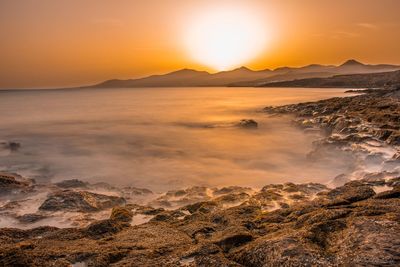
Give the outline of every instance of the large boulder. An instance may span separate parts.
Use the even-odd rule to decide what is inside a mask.
[[[125,199],[120,197],[115,196],[111,196],[94,193],[86,191],[81,191],[63,190],[50,194],[47,198],[38,209],[45,211],[69,211],[88,212],[97,211],[125,204]]]

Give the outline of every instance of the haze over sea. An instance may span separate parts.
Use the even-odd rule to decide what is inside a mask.
[[[0,150],[0,170],[13,171],[36,179],[40,182],[53,181],[75,178],[92,182],[105,182],[117,185],[128,185],[162,191],[197,185],[212,186],[236,185],[258,187],[271,183],[316,181],[326,182],[347,169],[347,161],[339,159],[323,159],[319,162],[307,161],[307,155],[318,136],[308,135],[292,126],[289,119],[260,113],[262,107],[309,101],[345,95],[343,89],[255,88],[150,88],[116,89],[31,90],[0,92],[0,140],[20,142],[22,147],[14,153],[4,149]],[[242,119],[255,119],[259,124],[258,129],[243,129],[231,126]]]

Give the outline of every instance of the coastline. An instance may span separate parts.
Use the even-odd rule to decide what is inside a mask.
[[[334,156],[343,153],[359,163],[358,167],[335,178],[330,185],[333,189],[314,183],[296,185],[292,183],[268,185],[257,192],[250,188],[232,187],[213,189],[198,187],[173,191],[157,198],[154,207],[128,204],[124,206],[126,200],[116,197],[106,197],[89,191],[92,186],[99,188],[106,185],[92,185],[74,180],[54,186],[61,191],[46,198],[40,205],[42,210],[50,212],[68,210],[72,212],[82,211],[107,210],[110,218],[92,222],[85,227],[61,229],[47,226],[27,230],[0,228],[0,261],[3,265],[48,266],[69,266],[80,262],[86,266],[119,266],[136,264],[142,266],[235,266],[318,265],[332,266],[343,265],[395,265],[399,263],[400,201],[399,175],[400,158],[399,147],[400,89],[382,89],[355,96],[275,107],[268,107],[263,110],[271,115],[292,114],[296,116],[294,123],[306,131],[321,131],[326,136],[317,142],[309,157],[318,157],[327,152]],[[35,189],[35,184],[21,177],[6,174],[1,177],[3,187],[11,186],[11,190],[25,192]],[[146,189],[130,188],[130,195],[140,198],[150,194]],[[169,209],[156,206],[163,201],[178,204],[178,208],[173,206]],[[149,222],[135,226],[135,218],[146,216]],[[195,200],[190,203],[183,201],[189,198]]]

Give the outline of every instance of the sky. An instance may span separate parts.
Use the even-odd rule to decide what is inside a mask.
[[[400,52],[398,48],[400,41],[400,1],[396,0],[252,0],[130,0],[107,1],[103,0],[0,0],[0,88],[45,88],[87,85],[113,78],[125,79],[163,73],[183,68],[191,68],[213,72],[218,70],[201,60],[202,54],[193,55],[193,51],[187,41],[188,32],[193,32],[193,26],[197,19],[217,10],[245,10],[246,15],[237,19],[244,20],[252,20],[257,17],[257,22],[262,29],[257,34],[263,38],[262,46],[256,55],[231,66],[233,69],[239,63],[255,70],[285,66],[300,66],[313,63],[326,64],[340,64],[351,58],[370,64],[383,63],[400,64]],[[200,48],[209,45],[205,39],[198,44]],[[255,43],[258,39],[248,39]]]

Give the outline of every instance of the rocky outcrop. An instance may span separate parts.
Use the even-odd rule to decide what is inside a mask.
[[[381,174],[400,171],[400,162],[397,158],[400,150],[398,139],[400,132],[400,86],[393,89],[384,89],[368,90],[359,95],[342,98],[334,98],[313,102],[276,107],[265,107],[265,112],[272,114],[293,114],[295,117],[293,121],[295,125],[307,131],[319,132],[323,137],[313,143],[313,149],[308,155],[309,160],[328,160],[336,157],[346,160],[349,164],[347,173],[336,177],[330,182],[330,186],[339,186],[351,180],[364,178],[372,169]]]
[[[193,208],[181,218],[172,216],[167,220],[156,220],[137,226],[130,226],[129,222],[132,217],[132,206],[114,208],[109,219],[95,222],[84,228],[59,229],[51,228],[45,231],[41,228],[29,230],[8,229],[0,231],[0,265],[19,264],[26,266],[50,266],[62,263],[66,265],[79,262],[88,266],[185,266],[378,266],[395,266],[400,264],[400,201],[398,187],[376,195],[368,182],[349,182],[337,189],[320,191],[320,185],[281,185],[267,186],[258,193],[274,192],[268,190],[278,188],[282,191],[310,193],[318,192],[314,199],[304,202],[292,202],[289,206],[271,211],[266,211],[250,202],[246,202],[238,206],[226,209],[209,209]]]
[[[306,128],[319,127],[329,134],[340,134],[340,136],[348,139],[344,141],[361,141],[375,138],[395,146],[398,139],[400,127],[400,97],[398,94],[399,89],[393,90],[370,90],[368,93],[352,97],[338,98],[333,98],[316,102],[312,102],[276,107],[267,107],[263,110],[270,113],[291,113],[297,116],[296,124],[301,127]]]

